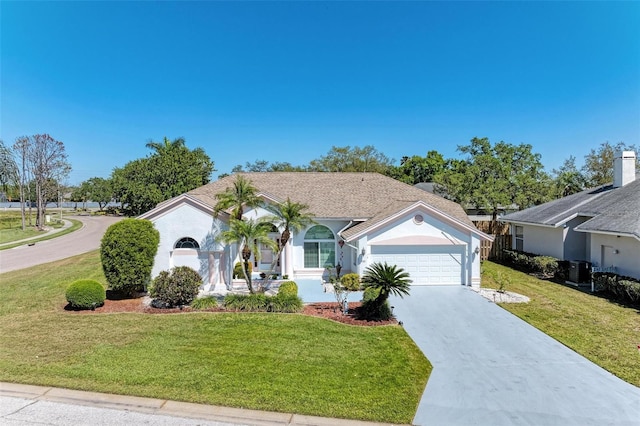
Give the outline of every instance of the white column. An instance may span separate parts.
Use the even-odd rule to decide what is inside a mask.
[[[292,249],[292,240],[290,239],[287,243],[285,247],[284,254],[285,252],[285,264],[286,268],[285,270],[285,274],[288,275],[289,279],[292,280],[294,279],[293,274]]]

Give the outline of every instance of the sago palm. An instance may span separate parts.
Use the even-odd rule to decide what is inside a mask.
[[[379,291],[379,295],[376,300],[380,303],[384,303],[388,298],[390,294],[402,297],[405,295],[409,295],[410,285],[412,281],[409,277],[409,273],[396,265],[390,265],[386,263],[382,263],[376,262],[366,268],[362,277],[361,282],[365,288],[369,287]]]
[[[266,223],[258,222],[251,220],[244,221],[235,219],[231,219],[228,230],[224,231],[220,234],[219,240],[226,244],[233,243],[237,243],[239,251],[241,254],[244,264],[242,268],[245,280],[249,289],[250,293],[254,293],[251,278],[248,274],[248,265],[252,252],[256,260],[260,260],[260,252],[259,248],[260,244],[264,245],[275,251],[277,248],[275,241],[271,240],[268,235],[271,229],[271,225]]]

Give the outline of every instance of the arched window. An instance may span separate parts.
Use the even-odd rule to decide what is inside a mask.
[[[335,238],[332,231],[324,225],[315,225],[306,232],[304,242],[304,268],[324,268],[330,266],[335,266]]]
[[[195,239],[188,237],[184,237],[177,241],[174,247],[176,249],[199,249],[199,245],[197,241]]]

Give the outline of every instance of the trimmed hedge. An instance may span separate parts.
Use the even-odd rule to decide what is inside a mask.
[[[72,307],[78,309],[95,309],[95,308],[103,305],[106,298],[106,292],[102,284],[94,280],[85,279],[83,280],[77,280],[70,284],[65,293],[66,299],[71,306]]]
[[[635,303],[640,303],[640,281],[631,277],[622,276],[612,273],[593,273],[592,277],[595,287],[610,294],[619,299],[626,300]]]
[[[293,281],[285,281],[280,284],[277,295],[282,296],[297,296],[298,294],[298,288],[297,284]]]
[[[518,269],[529,272],[536,272],[551,276],[555,276],[560,270],[559,260],[550,256],[543,256],[531,253],[522,252],[513,250],[503,250],[506,256],[507,262]]]
[[[151,273],[160,238],[159,233],[150,221],[138,219],[125,219],[110,226],[105,233],[101,241],[100,254],[104,274],[111,289],[131,296],[138,292],[144,291],[151,278]]]
[[[350,273],[346,274],[340,278],[341,285],[348,291],[356,291],[360,290],[361,286],[360,277],[357,273]]]
[[[163,271],[154,279],[152,287],[150,289],[150,296],[161,303],[156,303],[156,305],[163,305],[167,307],[172,307],[190,304],[196,297],[202,283],[202,279],[196,270],[186,266],[181,266],[173,269],[169,272]]]

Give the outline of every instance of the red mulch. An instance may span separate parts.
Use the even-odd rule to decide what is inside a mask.
[[[321,303],[314,303],[305,305],[301,314],[306,315],[325,318],[349,325],[368,326],[393,325],[397,324],[397,320],[394,319],[386,321],[369,321],[357,319],[356,314],[356,309],[360,306],[360,302],[355,302],[349,303],[349,310],[347,314],[342,314],[338,306],[337,302],[325,302]],[[83,314],[134,312],[152,314],[164,314],[186,312],[195,312],[192,308],[186,307],[182,310],[178,308],[164,309],[154,308],[143,304],[144,297],[129,299],[107,299],[103,306],[96,308],[95,311],[87,310],[74,311]],[[217,308],[199,312],[227,312],[222,308]]]

